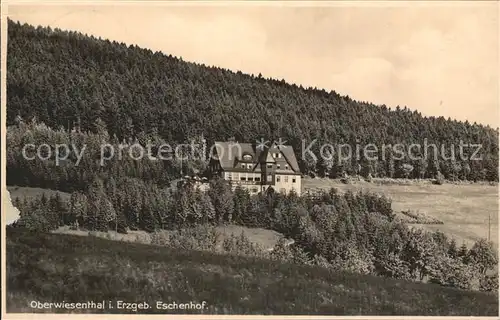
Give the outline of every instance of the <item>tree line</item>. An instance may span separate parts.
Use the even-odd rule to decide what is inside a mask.
[[[302,172],[314,175],[338,177],[346,174],[383,177],[434,178],[439,174],[450,180],[483,180],[498,181],[498,129],[476,123],[462,122],[442,117],[427,117],[404,106],[394,108],[351,99],[336,92],[304,87],[257,75],[249,75],[220,68],[187,62],[167,54],[81,34],[77,32],[33,26],[8,21],[7,100],[7,124],[13,126],[18,116],[24,119],[35,118],[53,128],[63,127],[68,130],[78,125],[82,131],[96,133],[104,126],[110,137],[115,137],[119,140],[144,136],[156,136],[170,143],[184,143],[203,134],[209,144],[232,137],[239,141],[254,141],[260,138],[270,139],[281,137],[294,147]],[[409,157],[397,158],[390,154],[384,159],[370,160],[353,157],[347,161],[328,161],[301,157],[302,141],[309,143],[315,139],[319,142],[311,149],[318,155],[321,143],[360,145],[422,144],[426,141],[446,150],[447,156],[453,151],[457,155],[460,141],[469,144],[481,144],[482,160],[429,158],[416,160]],[[422,157],[424,150],[420,150],[413,157]]]
[[[210,189],[206,192],[188,183],[176,188],[160,188],[156,185],[136,178],[123,177],[117,180],[111,178],[106,182],[97,177],[84,192],[74,191],[66,202],[57,194],[50,197],[42,196],[33,200],[16,198],[13,203],[21,211],[21,216],[14,226],[36,231],[49,231],[65,226],[83,230],[126,233],[130,230],[143,230],[152,234],[156,244],[171,243],[160,236],[160,230],[189,230],[193,228],[230,224],[271,229],[281,233],[295,242],[289,249],[282,241],[275,249],[274,258],[300,263],[316,263],[332,269],[417,281],[426,281],[463,289],[479,288],[486,291],[497,290],[499,280],[489,273],[498,264],[498,255],[491,242],[479,239],[470,250],[465,244],[459,247],[456,242],[440,232],[427,232],[411,228],[397,220],[391,208],[391,200],[382,195],[361,192],[355,193],[349,191],[342,194],[335,189],[325,192],[318,198],[299,196],[293,192],[287,195],[273,192],[251,196],[246,188],[236,187],[234,191],[227,181],[216,179],[210,181]],[[225,241],[226,251],[254,255],[263,255],[243,237]],[[197,249],[213,246],[210,235],[205,232],[195,236],[192,232],[188,239],[190,243],[204,235],[203,246],[199,240]],[[179,235],[186,237],[186,232],[182,231]]]
[[[206,162],[202,160],[192,159],[182,161],[174,156],[166,160],[151,160],[148,156],[138,159],[125,148],[120,157],[118,150],[113,157],[107,154],[108,149],[101,147],[105,145],[112,146],[113,150],[117,150],[122,146],[137,144],[146,145],[151,139],[156,146],[165,142],[156,135],[140,136],[136,140],[119,141],[116,136],[111,137],[103,126],[96,132],[69,131],[64,128],[55,130],[40,122],[35,119],[25,122],[19,118],[16,124],[8,127],[6,136],[7,146],[7,171],[6,176],[8,185],[27,186],[45,188],[69,192],[86,190],[95,178],[99,178],[105,181],[111,178],[130,177],[154,183],[161,187],[170,185],[174,180],[186,175],[200,174],[206,170]],[[110,160],[100,161],[108,156]]]

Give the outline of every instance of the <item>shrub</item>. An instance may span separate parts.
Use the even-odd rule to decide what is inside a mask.
[[[387,255],[381,258],[376,260],[375,264],[377,273],[383,276],[388,277],[400,279],[411,279],[409,267],[407,262],[400,258],[400,256],[392,252]]]
[[[498,273],[496,273],[492,275],[483,275],[480,279],[480,288],[479,286],[480,291],[493,292],[498,292],[499,284],[499,282]]]
[[[400,220],[406,223],[428,224],[444,224],[443,221],[437,219],[426,214],[422,212],[409,210],[405,210],[407,211],[401,211],[402,214],[410,218],[406,220],[402,219]]]
[[[210,226],[201,225],[191,228],[181,229],[173,232],[169,237],[168,246],[177,248],[185,250],[197,250],[210,251],[214,252],[217,250],[217,246],[220,239],[221,235],[214,227]]]
[[[463,263],[460,259],[454,259],[446,255],[444,256],[439,256],[435,257],[434,262],[429,271],[430,278],[430,282],[461,289],[471,290],[474,284],[477,279],[478,271],[476,266]]]
[[[440,185],[444,184],[445,180],[444,175],[440,172],[438,172],[436,176],[436,178],[437,179],[433,180],[433,184]]]
[[[492,242],[489,242],[484,239],[480,239],[475,243],[469,252],[466,260],[470,263],[474,264],[478,266],[481,273],[485,274],[487,270],[494,268],[498,263],[498,259],[497,250],[495,250]]]
[[[261,257],[265,255],[263,249],[257,244],[252,243],[245,235],[243,231],[240,236],[236,236],[233,234],[223,240],[222,249],[227,253],[235,255],[251,256],[256,257]]]
[[[56,228],[47,214],[47,211],[42,208],[37,208],[35,209],[29,209],[29,212],[26,211],[21,213],[21,217],[19,219],[16,223],[16,227],[26,228],[27,230],[41,232],[48,232]]]

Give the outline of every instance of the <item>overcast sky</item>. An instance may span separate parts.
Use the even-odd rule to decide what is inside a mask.
[[[355,99],[394,107],[398,105],[416,109],[427,115],[445,116],[463,120],[475,121],[497,127],[499,123],[499,60],[498,3],[492,2],[479,4],[455,3],[444,6],[404,5],[399,2],[397,7],[353,7],[341,6],[301,7],[286,5],[236,5],[202,6],[198,5],[140,6],[18,6],[10,5],[8,14],[12,19],[32,24],[79,31],[164,52],[188,60],[256,74],[261,73],[266,77],[280,78],[303,85],[335,90],[341,94],[347,94]]]

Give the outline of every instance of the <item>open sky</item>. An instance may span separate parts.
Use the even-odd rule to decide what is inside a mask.
[[[447,3],[439,5],[407,4],[398,1],[393,7],[378,6],[373,2],[370,7],[358,4],[326,6],[254,3],[250,5],[221,4],[130,5],[116,4],[112,6],[22,5],[9,4],[8,13],[11,19],[32,24],[78,31],[179,56],[185,60],[203,63],[254,74],[262,73],[264,77],[283,78],[289,82],[333,90],[357,100],[367,101],[392,107],[405,105],[426,115],[442,116],[486,124],[497,127],[499,123],[499,5],[495,1],[479,3]]]

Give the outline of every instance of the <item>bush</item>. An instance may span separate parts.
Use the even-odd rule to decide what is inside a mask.
[[[188,228],[175,231],[170,234],[168,238],[167,246],[184,250],[198,250],[215,252],[217,249],[218,243],[222,235],[212,226],[207,226],[201,225],[192,228]]]
[[[444,175],[440,172],[438,172],[436,176],[436,178],[437,179],[433,180],[433,184],[440,185],[444,184],[445,180]]]
[[[375,264],[378,274],[383,276],[388,277],[399,279],[411,279],[409,267],[407,262],[401,259],[400,256],[394,253],[390,253],[382,258],[376,260]]]
[[[251,242],[245,235],[243,231],[240,236],[236,236],[232,233],[230,237],[228,237],[223,240],[222,249],[227,253],[235,255],[250,256],[257,257],[261,257],[265,256],[264,250],[257,244]]]
[[[445,286],[468,290],[472,289],[478,277],[478,270],[476,266],[463,263],[460,259],[454,259],[446,255],[444,256],[436,256],[432,267],[429,273],[431,283],[437,283]]]
[[[21,217],[19,219],[16,223],[16,227],[26,228],[27,230],[39,232],[48,232],[57,228],[57,224],[52,221],[53,219],[50,218],[50,213],[42,208],[38,208],[34,209],[29,209],[21,213]]]
[[[405,210],[407,211],[401,211],[402,214],[410,218],[410,219],[405,220],[401,220],[406,223],[427,224],[444,224],[443,221],[437,219],[426,214],[422,212],[409,210]]]
[[[345,245],[331,263],[334,269],[340,271],[345,271],[362,274],[370,274],[374,271],[375,267],[373,262],[373,258],[370,254],[366,252],[362,252],[353,246]]]
[[[485,275],[480,278],[480,288],[479,286],[480,291],[493,292],[498,292],[499,284],[498,272],[493,275]]]
[[[479,268],[481,274],[486,274],[487,270],[497,267],[498,263],[498,254],[494,247],[493,243],[485,240],[486,239],[477,240],[469,252],[466,258],[467,261],[475,265]]]

